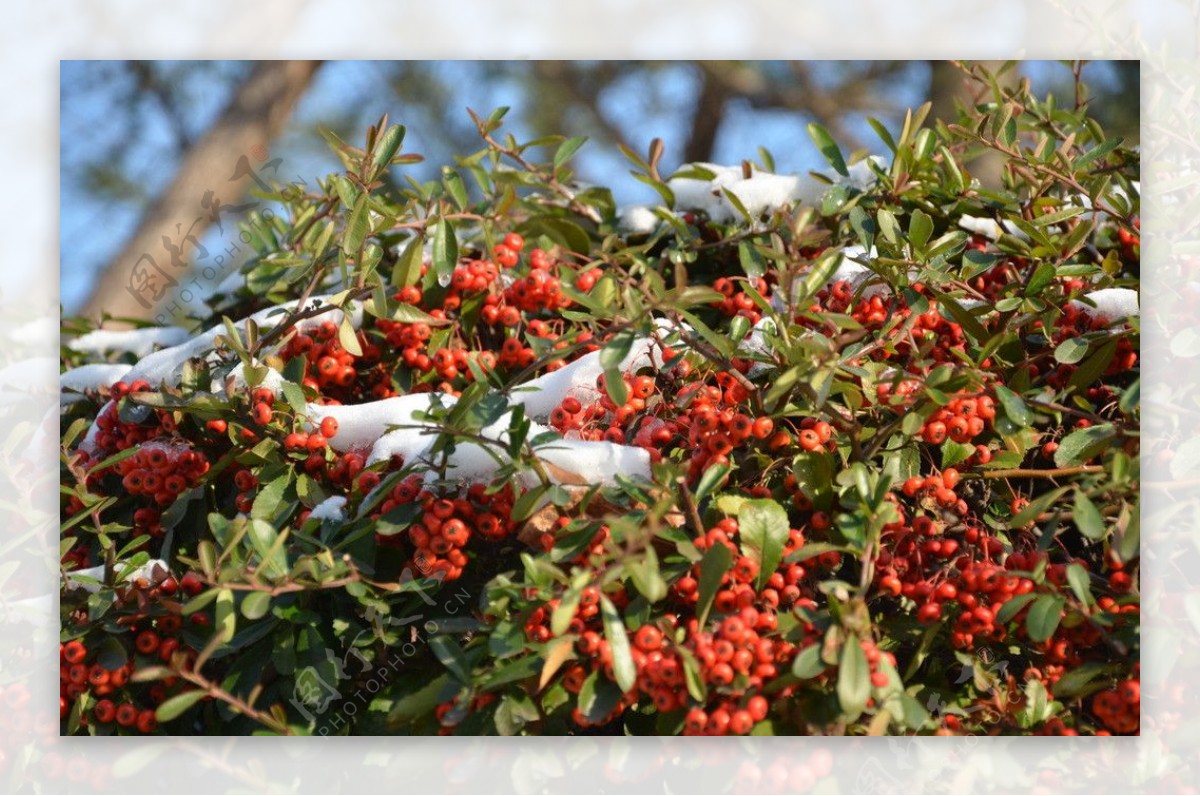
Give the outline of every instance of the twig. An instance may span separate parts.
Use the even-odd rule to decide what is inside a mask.
[[[1052,469],[1032,469],[1022,468],[987,470],[973,474],[979,478],[992,479],[1017,478],[1051,478],[1088,473],[1104,472],[1105,468],[1099,465],[1083,465],[1079,466]],[[965,477],[972,474],[964,474]]]

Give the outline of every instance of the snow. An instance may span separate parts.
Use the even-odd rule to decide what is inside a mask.
[[[672,177],[667,184],[674,194],[676,208],[703,210],[716,222],[726,222],[739,219],[741,214],[725,194],[726,189],[740,201],[751,217],[755,218],[795,202],[811,205],[818,203],[829,188],[827,184],[809,175],[776,174],[752,168],[748,177],[741,166],[725,166],[709,163],[694,163],[683,166],[677,174],[699,168],[715,175],[711,180],[682,176]],[[885,161],[877,155],[848,167],[848,176],[833,175],[833,183],[864,191],[873,186],[878,178],[870,166],[872,162],[884,168]]]
[[[347,502],[347,498],[342,496],[333,496],[323,501],[313,508],[309,515],[309,519],[340,522],[345,520],[344,508]]]
[[[1111,322],[1124,319],[1139,314],[1139,300],[1138,293],[1134,290],[1126,288],[1108,288],[1087,293],[1084,297],[1092,302],[1095,306],[1078,300],[1072,301],[1073,305],[1088,314],[1107,322]]]
[[[739,343],[739,351],[745,355],[753,357],[760,357],[769,356],[770,350],[767,341],[767,335],[774,335],[778,331],[775,322],[771,317],[763,316],[751,328],[745,339]],[[766,371],[774,369],[774,365],[761,361],[753,361],[747,376],[753,378]]]
[[[826,281],[826,287],[840,281],[848,281],[853,288],[857,288],[860,284],[876,274],[867,266],[855,260],[870,260],[877,257],[877,251],[873,246],[869,251],[858,245],[852,245],[843,249],[837,268]],[[879,291],[885,290],[884,286],[874,286]]]
[[[312,403],[307,404],[307,413],[314,428],[325,418],[330,416],[338,422],[338,432],[328,443],[335,451],[344,452],[369,449],[394,426],[405,425],[433,426],[415,416],[440,405],[447,407],[452,406],[457,399],[442,393],[415,393],[357,405],[324,405]]]
[[[223,379],[214,378],[211,383],[211,392],[231,394],[248,386],[244,363],[240,363]],[[285,380],[279,371],[262,364],[259,360],[254,360],[254,366],[266,367],[266,371],[259,386],[277,393],[281,390]]]
[[[60,389],[78,392],[82,392],[111,386],[122,379],[131,368],[128,364],[108,364],[100,363],[85,365],[63,372],[60,376]]]
[[[852,290],[857,290],[862,284],[876,275],[872,269],[855,260],[872,260],[878,255],[874,246],[869,251],[858,245],[850,245],[842,250],[837,266],[824,283],[824,288],[842,280],[848,282]],[[889,292],[890,288],[881,281],[867,286],[862,295],[868,298]],[[791,293],[793,303],[803,287],[806,274],[795,277],[792,282]],[[777,292],[771,299],[772,306],[778,312],[784,312],[787,308],[783,296]]]
[[[1030,238],[1010,220],[1005,220],[1002,225],[995,220],[963,214],[958,221],[958,225],[964,229],[974,234],[980,235],[989,240],[994,241],[998,240],[1001,234],[1007,233],[1027,242]]]
[[[224,324],[218,324],[175,346],[158,351],[142,358],[125,377],[129,381],[144,379],[154,387],[164,383],[178,385],[184,363],[213,349],[217,337],[228,333]],[[272,329],[293,310],[308,310],[329,302],[331,295],[309,297],[301,309],[297,300],[266,308],[233,324],[242,334],[251,320],[259,327],[260,333],[265,333]],[[333,308],[329,311],[297,322],[296,329],[303,330],[313,328],[328,320],[340,325],[345,314],[341,309]],[[361,302],[348,302],[350,322],[356,329],[361,325],[363,312]]]
[[[169,572],[168,563],[161,559],[152,559],[146,563],[134,569],[126,576],[125,573],[128,568],[127,563],[119,561],[114,564],[114,573],[118,582],[131,582],[143,578],[149,581],[153,581],[157,572],[165,573]],[[70,572],[65,575],[67,589],[81,588],[90,593],[95,593],[99,591],[104,579],[104,565]],[[81,581],[79,577],[86,577],[101,582],[97,583]]]
[[[367,461],[368,466],[381,461],[388,461],[394,456],[400,456],[407,465],[414,462],[428,451],[431,440],[439,431],[436,426],[429,424],[420,424],[424,428],[410,428],[396,429],[386,433],[377,439],[372,446]]]
[[[874,186],[878,178],[871,166],[873,165],[886,172],[887,162],[882,156],[874,155],[863,159],[847,167],[847,176],[843,178],[838,175],[834,176],[835,182],[847,185],[861,191],[865,191]]]
[[[632,478],[650,479],[650,453],[642,447],[621,445],[604,441],[563,440],[553,441],[534,450],[540,460],[578,477],[577,483],[615,485],[617,475]],[[557,483],[570,483],[558,473],[551,471],[551,480]]]
[[[662,222],[660,218],[655,214],[652,207],[647,205],[631,205],[619,209],[617,213],[619,230],[627,234],[636,235],[645,235],[653,233]]]
[[[597,402],[603,393],[597,386],[597,380],[603,373],[601,362],[601,351],[593,351],[557,370],[540,376],[514,388],[510,403],[523,405],[530,418],[546,419],[562,400],[568,396],[575,397],[585,408]],[[647,366],[658,367],[662,366],[661,346],[651,338],[643,337],[635,340],[629,352],[619,365],[620,371],[631,372]],[[659,319],[658,328],[663,331],[671,328],[669,322]]]
[[[543,465],[551,482],[561,484],[615,484],[617,475],[646,478],[650,476],[649,454],[645,449],[600,441],[585,441],[556,438],[534,447],[533,454]],[[501,468],[511,463],[507,448],[512,417],[511,410],[478,432],[479,437],[497,444],[458,440],[445,461],[445,480],[467,483],[489,480]],[[431,465],[441,465],[442,456],[433,453],[437,432],[431,429],[403,429],[392,431],[377,440],[368,459],[368,465],[398,455],[403,456],[406,464],[421,461]],[[518,480],[527,488],[540,483],[540,476],[530,468],[518,473]],[[526,439],[531,440],[552,431],[547,427],[532,421]],[[425,483],[431,484],[441,479],[438,470],[430,469],[424,474]]]
[[[75,351],[98,355],[114,352],[131,353],[140,358],[145,356],[158,347],[174,347],[187,341],[190,336],[189,330],[176,326],[168,327],[151,327],[123,330],[96,329],[67,343],[67,347]]]

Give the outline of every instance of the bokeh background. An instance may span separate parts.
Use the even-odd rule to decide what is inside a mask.
[[[779,172],[794,173],[826,166],[804,130],[810,120],[823,124],[849,153],[880,154],[884,148],[866,120],[871,116],[897,131],[906,110],[931,100],[933,118],[954,119],[955,102],[969,102],[958,67],[947,61],[338,61],[300,63],[215,61],[64,61],[61,66],[61,300],[64,312],[149,317],[120,288],[137,256],[188,216],[172,211],[172,194],[198,209],[206,186],[216,186],[219,201],[235,205],[239,198],[228,191],[253,187],[252,180],[228,181],[245,142],[280,162],[274,176],[285,181],[311,181],[341,168],[319,131],[326,128],[351,143],[361,142],[366,128],[384,113],[409,128],[403,150],[424,155],[425,161],[396,172],[419,180],[434,178],[444,164],[482,147],[466,108],[485,114],[500,106],[511,107],[505,127],[522,141],[550,134],[586,135],[590,140],[576,158],[578,177],[585,182],[611,186],[618,204],[654,200],[653,191],[631,177],[618,143],[643,154],[656,136],[665,142],[664,171],[695,160],[729,163],[758,158],[759,146],[771,152]],[[1139,62],[1098,60],[1083,67],[1094,111],[1110,132],[1134,143],[1138,140]],[[1074,100],[1071,66],[1055,61],[1021,61],[1004,73],[1004,80],[1030,79],[1036,90],[1058,92],[1066,105]],[[231,233],[213,228],[197,240],[218,252]]]

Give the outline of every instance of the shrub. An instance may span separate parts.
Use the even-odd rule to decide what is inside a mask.
[[[889,156],[850,163],[819,126],[809,130],[832,170],[822,179],[776,175],[768,152],[733,168],[695,163],[664,179],[659,141],[643,156],[627,151],[636,177],[659,192],[662,206],[617,209],[607,188],[575,185],[569,163],[583,140],[554,137],[520,144],[502,131],[503,110],[476,120],[484,146],[431,183],[394,180],[404,129],[381,120],[360,148],[333,141],[346,169],[309,190],[279,185],[269,197],[282,211],[257,213],[248,225],[256,250],[235,290],[214,294],[201,333],[167,341],[159,329],[74,338],[62,350],[73,399],[62,416],[62,728],[65,733],[491,734],[1130,733],[1138,732],[1138,159],[1085,113],[994,84],[991,100],[931,125],[918,108],[897,132],[874,124]],[[1004,161],[1003,186],[983,189],[966,165],[984,150]],[[110,367],[76,369],[104,348],[151,348],[157,353],[117,354]]]

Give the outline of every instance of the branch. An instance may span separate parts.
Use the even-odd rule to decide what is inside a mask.
[[[163,248],[164,238],[190,253],[186,240],[180,241],[179,225],[196,239],[212,224],[212,213],[201,204],[207,190],[219,199],[229,199],[229,182],[239,158],[258,146],[265,146],[281,131],[295,104],[308,85],[320,61],[267,61],[259,65],[248,77],[211,129],[186,153],[170,186],[147,210],[138,227],[118,256],[103,270],[80,314],[95,318],[105,315],[134,319],[148,319],[170,291],[138,286],[133,274],[135,267],[149,273],[160,286],[170,284],[141,258],[152,257],[166,277],[183,280],[187,272],[171,272],[174,257]]]

